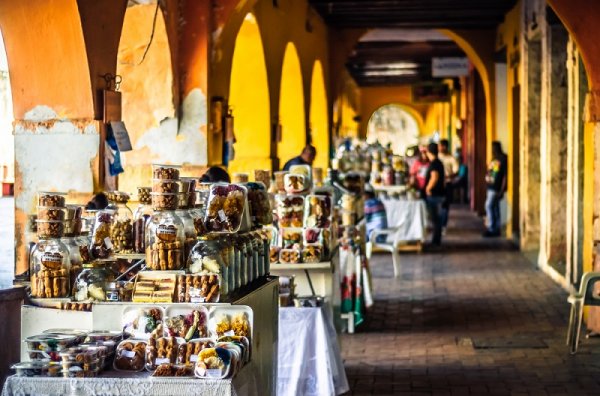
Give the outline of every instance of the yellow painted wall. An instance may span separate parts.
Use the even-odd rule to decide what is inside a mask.
[[[304,125],[309,122],[310,106],[310,94],[312,82],[313,65],[317,59],[324,65],[328,65],[328,40],[327,27],[319,15],[310,8],[307,0],[281,1],[275,7],[272,0],[249,0],[236,2],[227,17],[222,20],[218,17],[214,26],[213,45],[211,56],[211,74],[209,90],[209,96],[220,96],[228,98],[235,38],[247,13],[252,12],[255,16],[259,26],[265,52],[265,59],[268,81],[271,121],[279,118],[281,86],[284,56],[288,42],[293,43],[297,50],[300,66],[303,97],[303,103],[300,109],[304,115]],[[298,147],[302,148],[305,142],[306,126],[301,133],[297,127],[293,133],[301,134],[293,137],[293,147],[285,148],[280,157],[281,165],[293,152],[293,156],[298,155]],[[209,157],[213,162],[218,160],[214,147],[209,147]],[[329,87],[329,70],[323,67],[325,87]],[[327,94],[328,102],[333,103],[328,90]],[[287,136],[284,128],[283,135]],[[246,106],[253,106],[249,102]]]
[[[286,47],[283,64],[280,88],[279,119],[282,131],[281,136],[281,141],[278,142],[277,153],[282,165],[290,159],[300,154],[303,148],[306,144],[306,128],[304,106],[304,96],[302,76],[298,54],[294,44],[290,42]]]
[[[310,116],[309,114],[312,143],[318,151],[313,166],[325,169],[328,167],[329,159],[329,133],[328,110],[327,90],[326,90],[322,64],[317,60],[314,64],[312,76],[310,104]]]
[[[270,148],[270,107],[267,74],[264,56],[264,51],[259,27],[255,18],[252,14],[248,14],[238,33],[233,58],[229,96],[229,105],[233,110],[236,141],[234,145],[235,153],[235,159],[229,163],[229,172],[245,172],[252,173],[253,169],[271,169]]]
[[[514,137],[519,135],[519,129],[513,130],[513,116],[515,111],[512,106],[513,100],[513,87],[519,84],[519,78],[522,72],[522,66],[519,58],[520,50],[521,26],[520,22],[521,18],[521,6],[520,1],[506,15],[504,21],[498,28],[496,50],[506,48],[507,58],[507,118],[506,122],[508,138],[508,147],[504,148],[508,155],[508,187],[506,196],[508,208],[512,208],[515,203],[513,201],[513,192],[516,187],[514,177],[520,170],[514,168],[514,156],[519,154],[519,147],[513,147]],[[509,216],[506,230],[508,238],[512,237],[513,223],[520,221]],[[496,131],[497,135],[501,131]]]

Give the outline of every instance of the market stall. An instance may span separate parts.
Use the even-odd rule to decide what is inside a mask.
[[[277,280],[269,277],[270,232],[262,226],[272,224],[272,214],[266,187],[260,183],[198,185],[194,179],[180,177],[178,166],[156,165],[153,169],[152,187],[138,189],[139,206],[134,213],[128,208],[129,194],[109,193],[109,207],[87,214],[79,207],[66,204],[66,194],[47,192],[39,193],[35,233],[40,239],[31,252],[30,279],[30,303],[22,307],[22,362],[13,366],[16,374],[8,379],[3,392],[10,395],[30,388],[32,394],[98,393],[155,394],[172,384],[180,394],[274,394],[277,374],[277,325],[278,321]]]
[[[395,230],[395,240],[407,242],[401,246],[404,248],[412,248],[420,250],[426,237],[427,215],[427,211],[426,206],[423,200],[397,199],[383,199],[382,201],[385,207],[387,217],[388,227]]]

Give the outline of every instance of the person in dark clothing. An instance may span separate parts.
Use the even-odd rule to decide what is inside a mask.
[[[200,179],[201,182],[212,183],[219,182],[223,182],[230,183],[231,181],[229,174],[223,168],[216,166],[211,166],[202,176]]]
[[[289,171],[290,167],[296,165],[312,165],[316,156],[316,151],[315,147],[309,144],[305,146],[301,154],[293,158],[286,162],[283,168],[284,171]]]
[[[100,210],[105,209],[108,205],[109,203],[106,194],[105,194],[101,192],[97,194],[86,204],[85,209],[88,210]]]
[[[502,150],[501,143],[495,140],[492,144],[492,160],[488,166],[488,170],[486,175],[487,193],[485,206],[488,224],[488,228],[483,235],[486,237],[495,237],[500,236],[501,215],[500,212],[500,202],[503,198],[507,187],[507,156]]]
[[[446,192],[445,189],[445,179],[444,166],[438,157],[438,145],[434,143],[429,143],[427,150],[427,155],[430,162],[426,173],[425,194],[425,200],[433,226],[432,245],[437,246],[441,245],[442,235],[442,205],[445,199]]]

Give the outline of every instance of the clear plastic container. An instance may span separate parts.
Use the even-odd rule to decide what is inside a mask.
[[[126,340],[121,342],[120,342],[116,349],[113,365],[114,369],[118,371],[131,371],[138,372],[144,370],[146,359],[145,360],[147,342],[142,340]]]
[[[245,273],[244,275],[244,279],[242,279],[242,263],[244,259],[244,254],[245,250],[242,243],[241,238],[238,236],[233,239],[234,259],[234,267],[235,265],[234,273],[234,277],[235,289],[237,289],[244,285],[245,285]]]
[[[76,344],[77,337],[72,335],[44,334],[40,334],[25,338],[25,342],[27,345],[27,350],[32,350],[43,351],[47,353],[56,352],[61,352]]]
[[[73,296],[76,301],[86,301],[90,300],[99,301],[106,301],[105,287],[107,283],[112,281],[114,277],[112,275],[106,268],[103,262],[95,262],[93,263],[85,264],[83,269],[77,278],[73,286]]]
[[[308,192],[310,188],[310,182],[308,178],[303,175],[299,174],[293,174],[289,173],[284,176],[284,188],[287,194],[302,194]]]
[[[62,237],[61,241],[68,249],[69,253],[70,269],[70,280],[69,284],[73,285],[77,277],[82,270],[83,261],[82,260],[78,238],[72,237]]]
[[[266,190],[269,190],[271,182],[271,171],[269,170],[261,170],[255,169],[254,172],[254,178],[255,182],[263,183],[264,187],[265,186]]]
[[[303,227],[304,207],[304,197],[299,195],[276,195],[276,201],[278,221],[280,227]]]
[[[67,216],[67,211],[68,211],[66,207],[59,207],[37,206],[37,220],[58,220],[63,221]]]
[[[289,170],[289,173],[295,175],[301,175],[304,177],[309,189],[311,188],[313,183],[312,176],[313,173],[310,165],[304,164],[306,165],[292,165]]]
[[[227,378],[230,374],[231,360],[232,362],[231,353],[229,350],[222,348],[206,348],[200,352],[196,363],[194,372],[196,377],[201,378],[205,378],[218,379]]]
[[[152,164],[153,174],[153,179],[158,179],[177,180],[179,179],[181,166],[179,165]]]
[[[66,203],[66,198],[67,194],[62,192],[38,192],[38,205],[44,207],[64,207]]]
[[[250,237],[252,245],[253,263],[252,269],[253,279],[257,279],[260,275],[261,267],[262,263],[261,265],[262,248],[260,240],[255,233],[250,233]]]
[[[186,209],[179,209],[175,212],[178,217],[182,220],[184,229],[185,244],[184,249],[184,262],[187,262],[190,253],[197,241],[197,234],[195,225],[194,220],[189,209],[185,208]]]
[[[92,242],[90,246],[90,250],[92,257],[102,259],[107,258],[112,254],[113,248],[113,244],[111,238],[111,230],[115,214],[115,210],[107,209],[96,212],[92,238]]]
[[[41,298],[61,298],[68,297],[70,292],[70,257],[68,248],[59,240],[55,239],[41,240],[34,248],[31,259],[30,267],[31,293],[32,297]]]
[[[128,194],[121,192],[112,192],[107,194],[109,199],[115,209],[113,216],[113,220],[111,224],[110,238],[113,245],[113,253],[131,253],[133,250],[133,216],[132,211],[128,208],[127,204],[130,198]]]
[[[304,226],[306,227],[327,228],[331,226],[332,210],[331,198],[327,196],[317,195],[308,195],[305,201],[305,205]]]
[[[258,227],[261,225],[271,225],[273,222],[273,216],[268,193],[263,183],[252,182],[242,184],[247,188],[248,194],[248,199],[252,223],[254,227]]]
[[[234,233],[238,231],[242,222],[242,218],[246,201],[247,192],[245,187],[233,184],[218,183],[211,186],[205,220],[205,226],[209,232]]]
[[[274,264],[279,262],[279,256],[281,248],[277,246],[270,246],[269,254],[270,260],[269,260],[271,264]]]
[[[35,377],[48,376],[48,371],[51,362],[47,361],[31,361],[27,362],[22,362],[14,364],[10,368],[15,371],[15,375],[19,377]]]
[[[322,261],[323,253],[323,246],[320,244],[310,244],[303,247],[301,254],[302,258],[302,262],[307,263],[318,263]]]
[[[208,309],[203,306],[193,305],[180,305],[167,308],[167,317],[165,321],[166,335],[172,337],[179,337],[186,340],[198,339],[208,337]],[[197,285],[198,289],[201,286]]]
[[[243,237],[245,252],[245,268],[241,268],[244,273],[245,271],[247,284],[251,283],[254,279],[254,274],[253,270],[254,264],[254,259],[253,244],[250,237],[246,233]]]
[[[207,348],[213,348],[215,344],[213,340],[209,338],[200,338],[196,339],[192,339],[185,344],[180,346],[178,353],[177,363],[186,365],[191,364],[195,364],[201,351]]]
[[[66,209],[67,209],[65,217],[66,224],[65,225],[65,236],[71,236],[75,237],[81,234],[83,226],[82,218],[83,206],[79,205],[66,205]]]
[[[284,193],[285,191],[285,176],[290,172],[286,171],[276,171],[275,173],[274,171],[275,190],[280,193]]]
[[[36,220],[37,234],[38,238],[43,239],[55,238],[59,238],[63,237],[64,233],[65,225],[65,221],[61,220],[41,220]]]
[[[145,233],[146,257],[147,268],[153,270],[177,270],[183,268],[184,264],[184,250],[185,240],[184,225],[181,219],[172,211],[161,211],[154,214],[148,222]]]
[[[235,183],[247,183],[249,180],[249,175],[248,173],[238,172],[232,174],[232,182]]]
[[[296,264],[301,262],[301,254],[299,250],[293,249],[281,249],[280,251],[279,258],[279,262],[283,264]]]
[[[303,235],[303,228],[293,228],[287,227],[289,228],[281,228],[279,233],[280,239],[280,246],[285,249],[299,249],[302,247]]]
[[[229,287],[226,274],[227,267],[223,260],[217,241],[199,241],[192,250],[188,262],[188,269],[194,274],[208,276],[208,278],[192,278],[191,288],[197,289],[197,285],[206,286],[202,291],[202,293],[198,293],[190,289],[186,291],[186,297],[188,294],[191,302],[202,302],[201,299],[218,299],[220,294],[227,295]],[[197,301],[192,301],[193,297],[197,297]],[[210,275],[216,275],[216,277],[210,277]],[[190,278],[186,278],[186,283]]]
[[[152,208],[156,211],[169,210],[175,210],[178,208],[179,200],[179,196],[178,198],[179,193],[166,193],[152,192],[151,195],[152,204]]]

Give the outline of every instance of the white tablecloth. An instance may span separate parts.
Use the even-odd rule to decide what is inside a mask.
[[[212,380],[193,378],[161,378],[149,377],[150,373],[145,372],[137,373],[126,373],[111,371],[102,373],[102,376],[95,378],[60,378],[38,377],[20,377],[14,376],[8,377],[2,391],[2,396],[16,395],[47,396],[77,395],[86,396],[130,395],[134,396],[143,395],[175,396],[186,395],[242,396],[260,394],[257,389],[253,370],[250,363],[239,372],[234,379]]]
[[[408,200],[384,199],[382,201],[385,206],[388,224],[388,228],[398,228],[397,236],[398,240],[413,241],[424,241],[426,234],[426,204],[421,200]]]
[[[277,396],[324,396],[337,395],[350,391],[342,360],[335,330],[325,307],[315,308],[286,308],[279,309],[278,373],[277,384]]]

